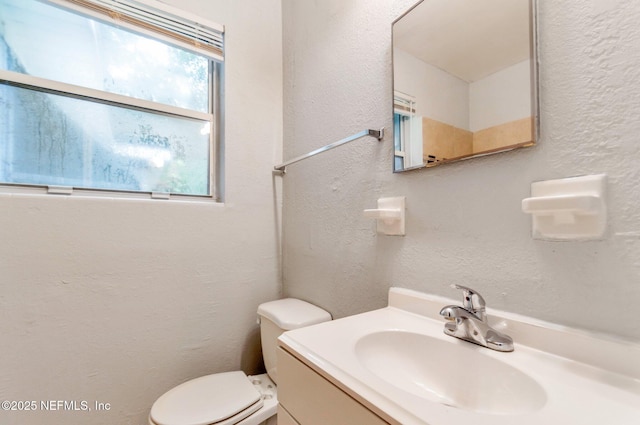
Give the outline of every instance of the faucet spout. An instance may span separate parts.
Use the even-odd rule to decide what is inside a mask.
[[[476,316],[474,314],[462,307],[454,305],[450,305],[442,308],[439,314],[447,320],[452,321],[458,319],[464,319],[469,317],[473,315]]]
[[[499,351],[509,352],[514,350],[513,340],[508,336],[490,327],[487,321],[484,306],[484,299],[476,292],[464,287],[459,288],[465,290],[464,299],[465,300],[464,307],[453,305],[446,306],[441,309],[440,314],[447,321],[444,326],[444,333],[451,336]],[[467,291],[471,291],[471,295],[477,295],[482,302],[481,308],[469,310],[468,307],[473,305],[469,302],[470,297]]]

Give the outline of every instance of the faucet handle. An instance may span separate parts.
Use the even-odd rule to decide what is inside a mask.
[[[463,291],[463,307],[472,313],[473,313],[480,318],[483,322],[486,318],[485,308],[486,304],[484,299],[479,293],[472,289],[461,285],[455,284],[451,284],[452,287]]]

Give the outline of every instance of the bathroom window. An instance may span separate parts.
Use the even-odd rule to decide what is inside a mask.
[[[192,196],[219,199],[218,176],[219,171],[220,83],[223,64],[223,27],[175,10],[161,3],[143,0],[0,0],[0,184],[7,186],[36,186],[48,188],[50,192],[67,193],[77,189],[150,194],[155,197]]]

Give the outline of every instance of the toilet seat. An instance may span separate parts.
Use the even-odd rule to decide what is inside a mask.
[[[170,390],[156,400],[151,409],[148,422],[153,425],[229,425],[236,424],[261,408],[263,404],[261,394],[242,371],[235,371],[204,376],[186,382]]]

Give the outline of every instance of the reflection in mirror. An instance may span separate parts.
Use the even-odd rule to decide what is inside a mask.
[[[537,104],[535,42],[535,0],[423,0],[393,24],[394,122],[394,171],[434,166],[458,160],[535,145],[537,130]]]

